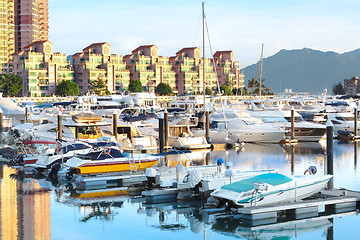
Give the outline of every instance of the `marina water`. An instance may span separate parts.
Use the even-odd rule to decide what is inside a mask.
[[[359,239],[359,232],[360,216],[355,212],[349,212],[318,220],[307,219],[291,223],[285,223],[265,226],[253,227],[242,225],[238,219],[226,218],[215,219],[213,215],[201,211],[203,203],[198,200],[182,202],[152,204],[146,203],[143,198],[119,194],[109,191],[86,196],[72,190],[69,186],[59,185],[55,182],[51,183],[43,179],[33,179],[17,174],[17,170],[1,164],[0,171],[1,177],[0,189],[1,203],[0,207],[1,225],[0,231],[2,240],[13,239],[159,239],[309,239]],[[234,167],[249,170],[272,168],[278,169],[285,174],[302,174],[310,166],[316,166],[319,174],[324,174],[325,150],[325,142],[315,143],[300,143],[294,146],[274,144],[246,144],[241,149],[209,152],[210,158],[210,163],[215,163],[220,156],[225,162],[230,161],[234,163]],[[358,163],[358,143],[343,143],[335,140],[334,147],[334,184],[336,188],[343,188],[360,191],[360,163]],[[196,160],[195,164],[203,164],[207,161],[205,157],[203,160]]]

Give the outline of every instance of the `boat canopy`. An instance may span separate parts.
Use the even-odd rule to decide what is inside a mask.
[[[254,184],[257,183],[266,183],[275,186],[286,183],[292,181],[292,179],[282,174],[274,173],[265,173],[267,174],[263,174],[249,178],[233,183],[221,187],[221,189],[233,191],[239,193],[248,191],[254,189]]]

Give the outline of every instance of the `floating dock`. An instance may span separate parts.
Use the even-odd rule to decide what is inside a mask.
[[[253,207],[237,208],[231,208],[231,214],[235,217],[241,219],[243,223],[249,226],[257,226],[277,223],[281,222],[281,218],[285,218],[289,220],[297,220],[318,217],[324,214],[324,209],[327,214],[336,214],[356,211],[360,206],[360,192],[351,191],[340,189],[333,190],[324,190],[315,198],[302,200],[295,202]],[[213,209],[209,209],[210,213]]]

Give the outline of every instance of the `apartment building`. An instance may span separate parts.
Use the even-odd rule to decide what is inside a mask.
[[[14,0],[0,0],[0,70],[2,74],[9,72],[9,63],[8,65],[10,55],[15,52],[15,25]]]
[[[15,18],[15,51],[18,52],[22,50],[27,46],[33,42],[39,41],[43,41],[48,40],[48,4],[47,0],[14,0]]]
[[[156,86],[162,83],[166,83],[170,85],[175,93],[177,93],[176,82],[176,73],[172,70],[172,66],[168,57],[158,56],[158,48],[154,45],[144,45],[139,47],[132,51],[132,54],[124,56],[124,59],[128,68],[130,72],[130,80],[140,80],[145,91],[154,92]]]
[[[48,5],[47,0],[0,0],[0,73],[11,73],[12,71],[9,63],[11,54],[23,50],[23,48],[36,41],[44,41],[48,39]]]
[[[87,93],[90,90],[90,86],[92,82],[102,79],[106,85],[109,91],[113,94],[119,93],[127,89],[130,81],[130,73],[125,64],[123,57],[115,54],[110,53],[111,46],[108,43],[104,42],[102,43],[95,43],[90,45],[83,49],[82,53],[77,53],[72,56],[73,62],[75,81],[78,85],[81,94]]]
[[[360,93],[360,82],[359,77],[353,77],[350,79],[344,79],[344,89],[346,94],[350,95],[354,95],[358,93]]]
[[[203,92],[203,60],[201,57],[201,50],[197,47],[192,47],[188,48],[184,48],[177,52],[176,56],[169,58],[173,69],[176,73],[176,86],[179,94],[190,94],[199,93]],[[216,86],[216,75],[214,71],[213,64],[211,59],[205,59],[205,88],[214,89]]]
[[[40,41],[34,42],[25,47],[24,50],[13,54],[12,57],[11,64],[13,73],[21,77],[23,86],[22,92],[22,96],[39,97],[49,96],[55,93],[56,87],[61,81],[68,80],[74,80],[74,74],[66,55],[61,53],[53,53],[53,44],[49,41]]]
[[[244,74],[240,73],[239,61],[234,61],[234,52],[232,51],[216,51],[213,57],[214,58],[217,75],[217,79],[218,79],[220,86],[225,84],[230,86],[234,88],[240,89],[244,87]]]

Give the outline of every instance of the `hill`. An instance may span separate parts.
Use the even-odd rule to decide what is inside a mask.
[[[312,94],[319,94],[327,87],[328,93],[332,94],[332,86],[336,83],[343,82],[343,80],[356,76],[360,76],[360,49],[341,54],[334,52],[324,52],[307,48],[299,50],[282,50],[274,55],[263,59],[263,75],[265,86],[270,87],[272,92],[278,93],[290,88],[296,92],[308,92]],[[255,77],[257,67],[257,63],[244,68],[245,80],[245,87],[249,80]],[[258,79],[260,75],[258,72]]]

